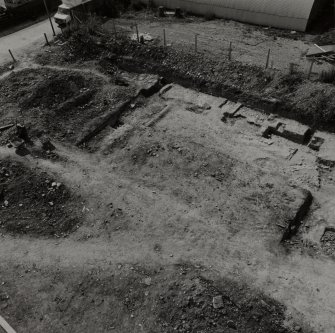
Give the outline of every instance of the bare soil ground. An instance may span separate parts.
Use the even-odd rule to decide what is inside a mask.
[[[0,167],[1,194],[0,291],[0,314],[19,332],[217,332],[332,333],[334,326],[335,298],[333,245],[335,176],[334,135],[313,129],[269,111],[265,113],[237,102],[239,92],[232,101],[221,94],[208,94],[220,80],[208,81],[208,76],[193,69],[204,59],[160,48],[121,41],[107,40],[99,34],[95,35],[91,54],[81,52],[91,43],[90,34],[80,34],[44,53],[22,64],[9,75],[3,75],[0,81],[0,125],[14,124],[11,128],[1,128]],[[264,73],[257,73],[257,68],[235,63],[221,66],[231,73],[231,85],[240,82],[240,92],[250,88],[259,89]],[[279,77],[276,82],[283,96],[290,96],[292,86],[301,82],[299,77]],[[312,149],[308,144],[313,137],[319,137],[321,145]],[[243,69],[250,78],[246,84],[236,71]],[[166,83],[174,78],[190,88]],[[28,137],[22,134],[22,124],[26,125]],[[272,133],[263,135],[270,128]]]
[[[131,70],[136,72],[157,74],[162,76],[169,82],[177,82],[183,85],[197,89],[203,92],[242,102],[251,107],[277,113],[281,115],[310,125],[316,129],[334,130],[335,126],[334,107],[334,85],[322,83],[317,80],[308,80],[306,75],[298,72],[293,74],[265,69],[256,65],[248,65],[235,60],[230,61],[220,56],[207,53],[195,53],[192,48],[169,47],[165,48],[154,43],[143,45],[130,41],[119,34],[116,40],[108,37],[108,33],[91,34],[87,30],[78,32],[74,38],[70,38],[66,43],[67,47],[55,47],[59,56],[56,60],[51,53],[38,54],[36,61],[41,64],[55,64],[63,65],[72,62],[78,63],[98,59],[101,64],[100,69],[107,74],[115,72],[115,65],[126,70]],[[75,38],[80,38],[83,43],[77,43]],[[90,53],[82,51],[91,49]]]
[[[123,331],[134,332],[191,332],[195,331],[210,332],[256,332],[290,332],[283,325],[285,316],[283,306],[261,294],[256,294],[247,287],[236,283],[228,279],[217,281],[214,274],[210,274],[203,268],[197,268],[187,265],[178,265],[155,268],[126,265],[112,266],[103,271],[93,268],[88,271],[67,268],[59,271],[53,269],[46,271],[44,267],[19,265],[14,274],[20,274],[20,278],[14,281],[10,279],[11,267],[2,266],[10,271],[1,274],[1,298],[2,308],[6,315],[15,319],[23,330],[39,332],[66,332],[70,330],[88,332],[119,332]],[[24,293],[25,301],[20,301],[21,291],[28,283],[31,287],[28,293]],[[212,304],[213,296],[222,300],[216,309]],[[43,305],[38,304],[43,300]]]
[[[80,207],[72,203],[78,200],[63,184],[57,182],[44,172],[33,170],[26,166],[20,161],[6,159],[1,161],[0,165],[1,203],[2,201],[0,225],[2,229],[13,234],[23,234],[60,236],[64,236],[79,227],[81,211]]]
[[[133,17],[127,13],[121,18],[116,20],[116,27],[122,31],[128,30],[131,20],[138,25],[139,33],[148,34],[153,38],[159,40],[154,42],[163,44],[163,28],[165,31],[166,43],[174,47],[193,51],[195,47],[195,35],[197,35],[197,50],[205,56],[210,57],[219,57],[227,60],[230,41],[232,44],[232,58],[245,64],[259,66],[264,68],[266,63],[268,51],[270,49],[270,57],[269,66],[273,65],[275,69],[285,72],[289,71],[290,63],[296,64],[296,70],[307,72],[310,66],[309,62],[305,56],[310,48],[313,46],[313,36],[311,35],[287,31],[275,30],[222,19],[212,20],[204,20],[203,18],[191,17],[180,19],[172,17],[168,18],[159,18],[151,13],[134,12]],[[328,67],[324,64],[315,64],[314,71],[318,72]],[[111,21],[104,25],[109,31],[114,32],[114,23]]]

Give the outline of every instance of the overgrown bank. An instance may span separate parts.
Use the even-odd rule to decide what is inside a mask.
[[[303,73],[285,74],[279,72],[267,71],[256,66],[245,65],[236,61],[228,61],[206,55],[208,54],[188,52],[171,47],[167,48],[153,44],[141,44],[119,36],[116,40],[105,31],[101,32],[100,27],[96,24],[88,27],[83,27],[71,35],[62,47],[58,46],[60,55],[57,61],[62,62],[81,63],[92,60],[99,60],[100,70],[108,73],[115,72],[117,67],[130,71],[158,74],[164,77],[168,82],[172,81],[204,92],[242,102],[251,107],[273,112],[309,125],[316,129],[323,129],[334,132],[335,127],[335,87],[331,84],[308,80]],[[55,61],[50,54],[42,54],[37,58],[40,63],[49,63]]]

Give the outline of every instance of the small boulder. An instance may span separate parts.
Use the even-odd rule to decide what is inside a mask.
[[[213,307],[214,309],[218,309],[222,308],[224,304],[223,303],[223,299],[221,295],[213,297]]]

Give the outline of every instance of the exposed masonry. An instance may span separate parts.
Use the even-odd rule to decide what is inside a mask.
[[[236,106],[224,112],[222,120],[224,121],[228,118],[245,118],[250,123],[256,126],[260,127],[260,132],[263,137],[269,138],[273,135],[279,136],[296,143],[304,145],[308,145],[311,149],[318,151],[323,143],[324,143],[324,139],[314,135],[314,134],[311,128],[305,125],[292,121],[290,123],[286,123],[278,121],[269,122],[265,124],[258,121],[255,118],[249,117],[243,112],[243,105],[240,103],[236,103]]]

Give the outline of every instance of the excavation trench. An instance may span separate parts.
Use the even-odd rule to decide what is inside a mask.
[[[123,124],[120,119],[125,112],[129,110],[130,107],[136,100],[140,95],[145,96],[143,97],[148,98],[159,92],[162,87],[162,82],[163,81],[159,80],[149,87],[140,89],[137,94],[126,101],[119,104],[109,113],[101,118],[103,119],[98,121],[97,125],[80,139],[76,144],[78,146],[88,143],[88,142],[102,131],[108,126],[116,128]]]
[[[244,91],[237,86],[227,85],[224,80],[220,83],[193,76],[191,74],[174,71],[160,63],[151,61],[149,63],[147,59],[136,58],[129,56],[124,56],[117,59],[117,65],[120,69],[137,73],[149,73],[159,75],[164,77],[165,83],[176,83],[188,88],[199,90],[200,92],[219,97],[222,97],[234,102],[242,102],[246,107],[255,108],[263,111],[266,113],[274,113],[279,115],[282,117],[295,120],[314,127],[313,119],[303,118],[295,116],[295,108],[286,102],[275,98],[264,98],[253,93]]]

